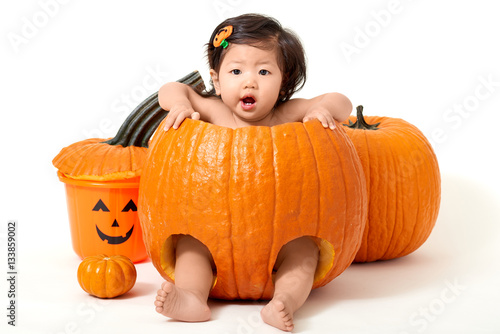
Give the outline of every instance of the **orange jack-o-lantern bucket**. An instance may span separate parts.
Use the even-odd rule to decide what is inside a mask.
[[[142,232],[137,213],[137,204],[139,181],[139,177],[113,181],[97,181],[68,178],[59,172],[58,175],[60,180],[65,183],[68,210],[73,247],[76,253],[82,258],[93,255],[101,254],[114,255],[123,255],[128,257],[134,262],[138,262],[148,257],[146,252],[142,237]]]

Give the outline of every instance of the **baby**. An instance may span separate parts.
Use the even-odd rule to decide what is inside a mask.
[[[325,94],[311,99],[291,99],[292,95],[304,85],[306,77],[305,55],[299,39],[290,31],[285,29],[274,19],[261,15],[247,14],[225,20],[214,31],[207,46],[207,52],[213,89],[210,93],[200,95],[186,85],[175,82],[165,84],[159,91],[159,102],[162,108],[170,111],[165,122],[165,130],[177,129],[185,118],[196,119],[231,128],[250,126],[272,126],[289,122],[303,122],[317,118],[325,128],[335,129],[335,120],[340,122],[346,119],[352,110],[352,103],[342,94],[334,93]],[[214,262],[208,248],[192,236],[183,236],[178,239],[176,250],[175,284],[165,281],[157,294],[155,304],[157,312],[171,318],[183,321],[208,321],[211,315],[207,302],[213,281]],[[281,248],[275,263],[275,288],[273,298],[261,311],[263,322],[285,331],[291,331],[293,327],[293,313],[303,305],[311,290],[316,266],[303,264],[317,263],[319,251],[315,242],[310,237],[301,237],[290,242]]]

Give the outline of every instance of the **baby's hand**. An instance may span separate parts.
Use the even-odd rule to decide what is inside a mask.
[[[197,112],[190,106],[182,104],[174,105],[169,112],[165,121],[164,130],[167,131],[172,127],[176,130],[184,120],[184,119],[189,118],[196,120],[200,120],[200,114]]]
[[[325,128],[330,128],[332,131],[336,127],[334,118],[332,116],[329,111],[325,108],[320,106],[316,106],[316,107],[310,109],[306,114],[303,119],[303,122],[309,121],[314,119],[318,119],[322,124]]]

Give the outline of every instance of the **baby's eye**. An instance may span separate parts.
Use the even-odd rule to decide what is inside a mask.
[[[241,70],[237,69],[234,69],[230,72],[233,74],[237,75],[241,74]]]
[[[259,74],[262,75],[268,75],[269,73],[269,71],[264,69],[263,69],[259,71]]]

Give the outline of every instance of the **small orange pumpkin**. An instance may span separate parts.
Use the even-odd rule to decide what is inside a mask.
[[[342,127],[337,127],[334,131],[324,128],[318,121],[284,124],[272,127],[254,126],[232,129],[186,118],[178,130],[159,131],[154,135],[140,182],[138,209],[145,245],[155,267],[166,280],[174,281],[176,235],[189,234],[204,243],[212,254],[216,268],[216,280],[210,295],[217,299],[270,299],[273,293],[273,268],[278,252],[288,242],[302,236],[312,236],[320,247],[320,259],[312,288],[323,286],[340,274],[350,265],[359,247],[366,218],[367,196],[362,168],[354,148]]]
[[[78,268],[78,281],[83,290],[92,295],[101,298],[113,298],[121,295],[127,292],[134,286],[137,275],[135,267],[131,260],[125,256],[117,255],[111,256],[101,255],[86,257],[80,264]]]
[[[357,106],[357,116],[351,116],[346,125],[347,133],[353,142],[362,163],[366,179],[369,200],[368,219],[361,246],[355,258],[355,262],[366,262],[391,259],[408,255],[420,247],[428,238],[436,222],[440,204],[440,173],[436,156],[430,144],[421,131],[411,124],[401,119],[374,116],[368,117],[363,116],[363,106]]]

